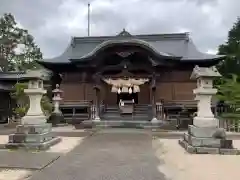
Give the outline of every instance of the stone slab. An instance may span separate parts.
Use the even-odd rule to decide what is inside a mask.
[[[195,147],[196,151],[196,154],[219,154],[219,148],[211,147]]]
[[[6,148],[11,149],[18,149],[35,150],[46,150],[50,148],[52,146],[60,142],[61,140],[61,138],[57,137],[55,137],[50,140],[42,143],[10,143],[10,142],[5,145]]]
[[[213,136],[216,132],[218,129],[219,128],[212,127],[208,128],[210,127],[197,127],[193,125],[189,125],[188,128],[188,133],[192,135],[193,136],[203,138],[209,138],[213,137]]]
[[[43,142],[51,140],[53,136],[52,133],[51,133],[45,132],[47,133],[39,134],[10,134],[9,137],[9,142],[12,143],[43,143]]]
[[[203,147],[194,147],[189,144],[188,143],[188,142],[182,139],[178,141],[179,145],[185,149],[188,153],[193,154],[213,154],[230,155],[240,155],[240,151],[239,150],[234,148],[235,149],[227,149],[219,148]]]
[[[184,140],[188,142],[191,145],[195,147],[209,147],[220,148],[221,146],[221,139],[209,138],[201,138],[192,136],[188,134],[184,134]]]
[[[188,153],[192,154],[196,154],[196,149],[187,143],[185,140],[182,139],[178,141],[181,147],[182,146]]]
[[[231,149],[219,149],[219,153],[225,155],[239,155],[240,154],[240,150],[239,150],[235,148]]]
[[[16,128],[16,133],[21,134],[42,134],[48,132],[50,132],[52,127],[52,125],[47,123],[43,124],[32,124],[18,125]]]
[[[33,169],[39,170],[43,168],[49,164],[56,160],[60,157],[60,154],[58,153],[53,153],[47,152],[49,153],[43,152],[36,152],[36,153],[21,151],[14,152],[6,151],[0,151],[0,168],[6,168],[25,169]]]

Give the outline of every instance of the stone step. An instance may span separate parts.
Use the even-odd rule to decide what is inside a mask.
[[[96,124],[94,124],[98,127],[102,127],[102,128],[106,127],[117,128],[144,128],[151,127],[151,122],[147,121],[125,121],[127,120],[119,121],[106,121],[102,120],[104,121],[99,122]]]
[[[111,117],[147,117],[151,115],[149,114],[135,114],[135,112],[132,116],[132,114],[123,114],[117,113],[119,114],[111,113],[106,113],[102,115],[104,116],[108,117],[106,116]]]
[[[103,120],[108,121],[147,121],[151,119],[151,118],[148,117],[144,118],[139,118],[135,117],[131,118],[125,118],[127,117],[123,118],[119,117],[120,118],[112,118],[106,117],[102,117]]]
[[[102,119],[109,120],[149,120],[152,118],[148,117],[102,117]]]

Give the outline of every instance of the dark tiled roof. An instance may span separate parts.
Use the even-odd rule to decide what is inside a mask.
[[[99,50],[106,48],[110,45],[117,44],[131,44],[136,46],[141,45],[141,47],[150,49],[161,56],[172,57],[180,57],[181,61],[192,61],[207,60],[220,59],[224,57],[217,55],[212,55],[198,51],[193,42],[189,37],[188,33],[164,34],[140,35],[131,36],[130,34],[125,32],[120,34],[116,36],[111,36],[89,37],[76,37],[72,38],[72,42],[71,43],[63,54],[57,57],[50,59],[44,59],[43,61],[51,63],[70,63],[69,59],[74,60],[82,61],[89,57],[93,55]]]
[[[8,85],[0,83],[0,91],[11,91],[13,89],[13,85]]]
[[[9,81],[24,80],[37,79],[48,80],[50,76],[50,72],[40,69],[42,70],[30,70],[26,72],[0,72],[0,80],[3,81]]]
[[[25,74],[23,73],[25,72],[0,72],[0,80],[16,80]]]

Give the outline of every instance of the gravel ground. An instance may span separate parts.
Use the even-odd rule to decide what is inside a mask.
[[[32,171],[28,170],[14,169],[0,169],[0,180],[22,180],[28,177],[32,174]]]
[[[170,140],[164,139],[157,139],[152,143],[156,149],[156,153],[160,160],[164,160],[165,163],[159,166],[159,170],[163,172],[169,179],[174,180],[220,180],[235,179],[239,179],[240,156],[228,155],[207,155],[209,154],[204,155],[190,154],[186,153],[184,149],[179,146],[178,140],[168,139]],[[240,140],[234,140],[234,146],[240,149]]]

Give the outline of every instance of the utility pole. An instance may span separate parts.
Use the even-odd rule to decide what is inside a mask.
[[[90,3],[88,3],[88,36],[90,36]]]

